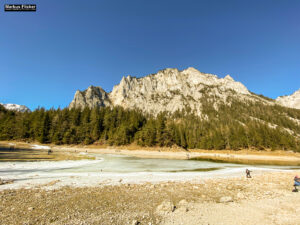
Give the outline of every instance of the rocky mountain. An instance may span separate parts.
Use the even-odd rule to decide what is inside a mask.
[[[16,111],[21,112],[31,112],[31,110],[27,107],[24,105],[13,104],[7,103],[9,104],[4,104],[0,103],[0,105],[2,105],[8,110]]]
[[[36,140],[42,143],[69,144],[89,144],[94,143],[114,145],[125,145],[134,143],[141,146],[157,146],[180,147],[186,149],[262,149],[300,151],[300,110],[280,105],[278,101],[250,92],[245,86],[228,75],[223,78],[219,78],[215,75],[200,72],[192,67],[181,71],[174,69],[166,69],[144,77],[138,78],[130,76],[123,77],[120,83],[114,87],[109,94],[100,87],[91,86],[83,91],[76,91],[73,101],[68,105],[71,110],[63,109],[52,110],[38,109],[31,113],[11,113],[0,107],[0,140],[21,139]],[[294,95],[287,99],[295,99]]]
[[[270,104],[274,103],[249,92],[245,86],[241,83],[236,81],[229,75],[223,78],[219,78],[215,75],[200,72],[194,68],[189,68],[182,71],[175,69],[168,69],[162,70],[157,73],[140,78],[129,76],[123,77],[120,83],[113,88],[112,92],[107,93],[100,87],[90,86],[86,91],[77,91],[69,108],[82,108],[87,106],[91,108],[100,106],[121,106],[126,109],[139,109],[146,113],[156,115],[163,111],[167,111],[173,113],[178,110],[189,108],[198,115],[201,115],[202,108],[201,99],[213,99],[217,98],[222,102],[230,104],[230,98],[237,98],[241,100],[247,99],[253,101],[261,101]],[[218,101],[214,101],[214,106],[218,108]]]
[[[77,90],[74,97],[73,101],[70,103],[69,108],[79,108],[90,107],[88,108],[99,107],[109,106],[111,105],[110,100],[107,93],[100,87],[98,87],[90,86],[87,90],[83,91],[81,91]]]
[[[276,102],[286,107],[300,109],[300,88],[299,90],[295,92],[291,95],[285,96],[281,96],[276,99]]]

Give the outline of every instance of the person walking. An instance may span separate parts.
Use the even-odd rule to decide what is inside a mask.
[[[293,192],[298,192],[297,186],[300,186],[300,179],[298,175],[297,174],[294,178],[294,187]]]
[[[247,169],[246,170],[246,177],[248,178],[252,178],[250,173],[253,172]]]

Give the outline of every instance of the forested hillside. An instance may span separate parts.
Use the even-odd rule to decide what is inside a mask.
[[[21,113],[7,110],[0,104],[0,140],[21,140],[38,141],[42,143],[67,144],[91,144],[95,142],[112,145],[126,145],[134,142],[142,146],[170,146],[177,145],[184,148],[215,149],[240,149],[244,148],[269,149],[278,149],[300,151],[300,110],[287,108],[276,105],[265,104],[257,102],[243,102],[232,99],[230,104],[221,103],[216,107],[209,98],[203,98],[201,103],[202,107],[202,116],[197,116],[188,109],[171,114],[161,113],[156,117],[133,110],[126,110],[120,107],[108,108],[110,107],[88,109],[54,109],[46,110],[41,108],[34,111]]]

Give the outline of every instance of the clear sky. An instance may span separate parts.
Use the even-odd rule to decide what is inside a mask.
[[[300,0],[204,0],[181,0],[106,0],[46,0],[32,1],[18,0],[18,3],[37,3],[37,13],[23,12],[3,12],[4,4],[13,2],[5,0],[1,3],[0,18],[0,102],[22,104],[34,109],[39,106],[50,107],[64,107],[68,105],[77,89],[84,90],[90,85],[100,86],[107,91],[111,91],[114,85],[118,84],[124,74],[139,77],[154,73],[165,68],[177,68],[181,70],[191,66],[203,72],[212,73],[222,77],[228,74],[245,85],[249,90],[272,98],[292,93],[300,88]]]

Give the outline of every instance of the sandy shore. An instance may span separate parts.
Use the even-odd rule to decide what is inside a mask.
[[[149,150],[137,149],[133,150],[110,148],[101,148],[79,147],[75,147],[53,146],[52,149],[58,151],[83,152],[93,153],[110,154],[114,154],[127,155],[144,158],[157,158],[180,159],[213,160],[211,161],[234,163],[249,164],[258,165],[256,164],[271,165],[281,165],[300,166],[300,153],[295,153],[279,151],[271,152],[245,151],[219,151],[207,150],[185,151],[176,151],[154,150]]]
[[[52,190],[48,189],[55,183],[50,183],[40,187],[29,189],[5,190],[0,192],[0,218],[1,224],[187,224],[191,225],[208,224],[264,224],[286,224],[295,225],[300,224],[300,192],[296,193],[292,191],[293,178],[296,173],[300,173],[299,170],[291,172],[267,172],[260,175],[255,175],[251,180],[244,177],[238,177],[211,179],[207,179],[200,183],[194,184],[187,182],[163,182],[156,184],[147,183],[143,184],[122,184],[110,186],[100,184],[96,187],[75,188],[67,187]]]
[[[234,176],[227,175],[210,177],[198,177],[195,183],[177,175],[176,181],[160,181],[155,177],[155,182],[149,182],[151,177],[146,177],[142,183],[138,183],[133,179],[117,179],[113,184],[97,178],[93,184],[89,183],[83,187],[77,187],[71,183],[67,185],[59,185],[63,180],[53,180],[44,184],[29,186],[25,189],[21,188],[10,189],[14,184],[1,184],[0,199],[0,218],[1,224],[135,224],[163,224],[168,225],[186,224],[190,225],[209,224],[262,224],[279,224],[300,225],[300,193],[292,192],[294,175],[300,174],[299,168],[292,171],[267,171],[253,172],[253,178],[249,179],[244,177],[244,171]],[[145,158],[171,158],[175,159],[198,158],[232,162],[232,159],[244,160],[248,162],[259,163],[267,161],[277,162],[280,166],[283,161],[289,165],[299,165],[299,154],[295,153],[267,152],[262,153],[242,151],[237,152],[227,151],[220,152],[216,151],[196,151],[192,152],[157,150],[153,151],[136,149],[134,150],[71,146],[50,146],[53,151],[75,152],[82,155],[81,152],[111,154],[122,154]],[[43,162],[45,168],[51,167],[50,163]],[[24,149],[32,144],[23,144]]]
[[[0,141],[0,147],[2,146],[18,148],[27,148],[31,149],[33,148],[37,149],[37,145],[41,148],[50,148],[55,152],[71,152],[76,153],[83,152],[90,153],[113,154],[127,155],[144,158],[157,158],[180,159],[214,160],[213,161],[233,163],[249,164],[258,165],[256,164],[271,165],[279,165],[300,166],[300,152],[284,151],[279,150],[275,151],[240,150],[239,151],[227,150],[205,150],[193,149],[188,151],[178,148],[166,148],[162,147],[148,148],[147,147],[141,148],[138,146],[122,146],[118,147],[90,145],[86,146],[75,146],[53,145],[54,144],[46,145],[42,145],[35,143]]]

